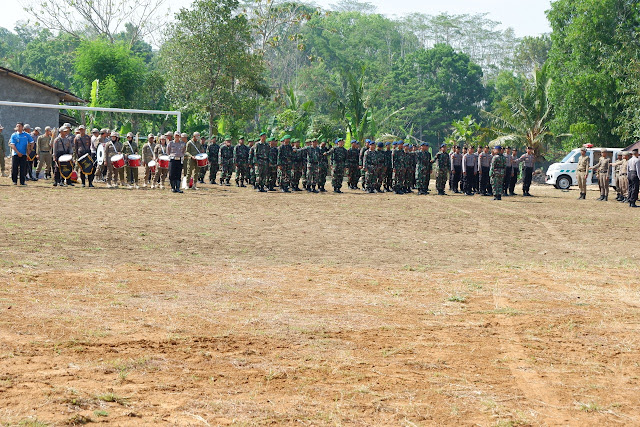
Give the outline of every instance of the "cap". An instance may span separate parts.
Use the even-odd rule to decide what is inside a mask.
[[[69,128],[67,126],[63,125],[63,126],[59,128],[60,133],[61,132],[65,131],[69,131]]]
[[[184,133],[180,134],[180,137],[183,138],[187,138],[188,136],[188,134]]]
[[[28,124],[24,124],[23,128],[26,129],[31,129],[31,126]]]
[[[48,131],[52,130],[51,129],[51,127],[50,126],[46,126],[45,128],[45,132]],[[0,127],[1,129],[1,125]]]
[[[159,139],[162,140],[166,140],[166,136],[164,135],[160,135]]]
[[[35,129],[33,130],[40,132],[42,131],[40,127],[35,127]]]
[[[180,136],[181,134],[180,132],[176,131],[173,133],[173,136]]]
[[[148,134],[148,139],[154,138],[155,140],[155,135],[151,134]]]
[[[601,148],[600,152],[601,150],[601,152],[605,152],[608,150],[605,148]]]
[[[93,128],[91,131],[91,133],[97,133],[101,132],[96,128]]]
[[[85,129],[87,128],[83,125],[79,125],[77,129]],[[38,129],[37,127],[36,129]]]
[[[126,136],[128,137],[132,137],[135,135],[131,132],[128,132]]]
[[[581,146],[580,151],[582,151],[586,152],[587,150],[587,148],[586,147],[582,147]]]
[[[193,133],[193,136],[200,136],[200,133],[196,131],[196,132]]]
[[[102,128],[100,131],[100,133],[109,133],[109,130],[105,128]]]
[[[110,133],[110,136],[112,137],[116,136],[114,137],[119,137],[119,136],[118,132],[113,131],[113,132]]]
[[[633,154],[634,153],[637,153],[639,150],[636,148],[632,149]]]

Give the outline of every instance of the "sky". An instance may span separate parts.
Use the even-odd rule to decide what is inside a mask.
[[[512,27],[518,37],[535,36],[551,31],[544,12],[550,8],[551,0],[529,0],[525,1],[503,0],[438,0],[368,0],[368,2],[376,6],[378,12],[391,17],[404,15],[416,12],[434,15],[443,12],[451,14],[460,14],[489,13],[488,17],[493,20],[502,22],[502,28]],[[27,0],[10,0],[3,3],[3,19],[0,25],[13,31],[13,22],[27,18],[20,3],[30,2]],[[188,7],[192,0],[167,0],[173,13],[181,7]],[[337,3],[337,0],[315,0],[316,4],[324,8],[328,8],[330,4]]]

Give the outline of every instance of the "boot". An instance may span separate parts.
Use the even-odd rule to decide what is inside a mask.
[[[578,200],[582,200],[583,199],[583,195],[584,194],[580,193],[578,199]]]
[[[322,192],[326,192],[325,187],[324,189],[324,185],[320,186],[319,187],[319,191]]]
[[[604,196],[603,201],[608,201],[608,196]]]
[[[339,189],[341,188],[335,187],[334,187],[334,192],[337,193],[341,193],[343,192]]]
[[[313,185],[311,187],[311,192],[314,193],[320,193],[318,192],[320,191],[316,190],[316,186],[314,185]]]

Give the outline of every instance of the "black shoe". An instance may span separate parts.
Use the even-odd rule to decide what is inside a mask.
[[[75,186],[75,184],[71,182],[67,183],[68,186]]]
[[[57,187],[58,185],[58,183],[54,182],[53,185],[53,187]]]
[[[376,191],[372,188],[371,188],[367,190],[367,193],[372,194],[376,193],[374,192]]]
[[[95,188],[95,187],[91,182],[89,185],[90,188]]]
[[[240,187],[245,187],[247,186],[243,183],[241,183]]]
[[[319,191],[314,187],[316,186],[312,186],[312,188],[311,192],[314,193],[319,193]]]
[[[321,186],[320,188],[319,186],[319,191],[322,192],[326,192],[325,188],[323,187],[325,186]]]
[[[599,201],[603,201],[604,200],[604,196],[601,195],[597,200]]]

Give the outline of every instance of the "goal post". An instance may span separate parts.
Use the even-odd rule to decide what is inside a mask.
[[[97,107],[75,106],[55,104],[46,104],[8,101],[0,101],[0,106],[24,107],[31,108],[53,109],[62,110],[95,111],[106,112],[139,114],[160,115],[172,115],[177,116],[177,131],[181,132],[181,111],[175,111],[154,110],[132,109],[123,109],[115,108]]]

